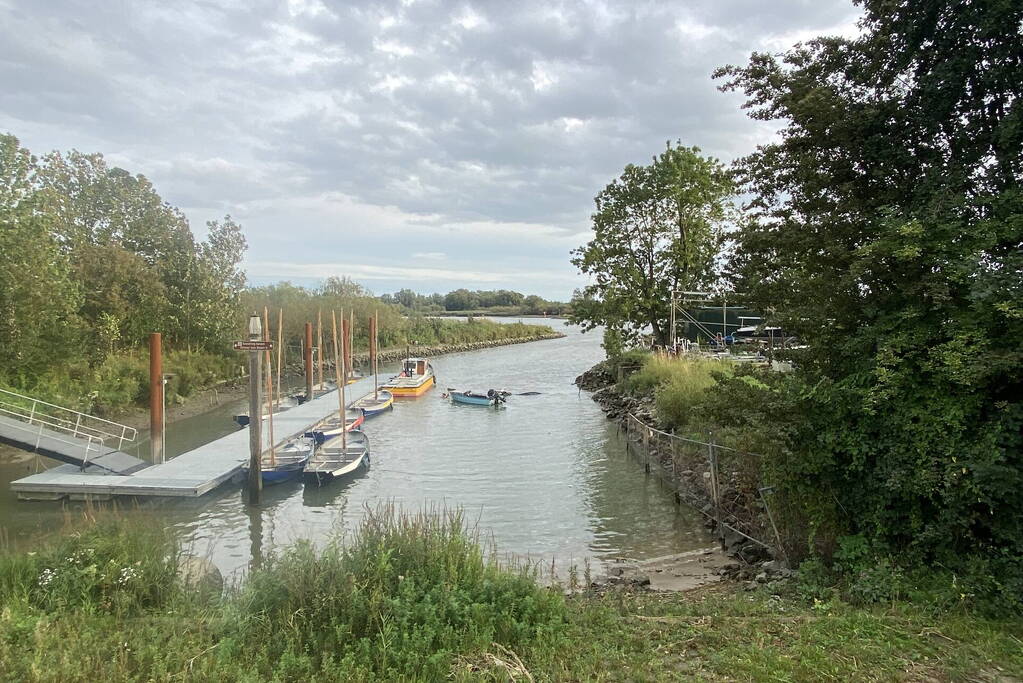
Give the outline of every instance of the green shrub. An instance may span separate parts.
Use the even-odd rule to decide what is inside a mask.
[[[367,514],[351,544],[335,543],[319,552],[305,542],[271,559],[263,569],[253,573],[236,602],[238,628],[231,638],[263,644],[257,668],[280,677],[309,677],[318,671],[329,671],[332,677],[439,680],[446,677],[456,654],[487,650],[494,642],[513,649],[543,639],[559,637],[565,615],[563,600],[558,592],[538,587],[526,572],[509,571],[488,560],[475,535],[466,529],[460,512],[402,515],[385,506]]]
[[[0,554],[0,602],[21,601],[45,611],[54,612],[69,609],[118,613],[162,606],[177,592],[177,548],[161,526],[138,520],[131,524],[116,520],[89,523],[46,544],[34,553]]]

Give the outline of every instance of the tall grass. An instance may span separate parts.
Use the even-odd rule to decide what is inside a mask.
[[[720,377],[730,376],[734,368],[730,362],[707,358],[683,356],[675,357],[660,354],[651,354],[644,360],[643,367],[625,380],[625,390],[634,395],[654,393],[657,415],[661,423],[671,429],[688,428],[693,412],[693,408],[701,403],[707,391],[712,390]]]
[[[316,551],[308,542],[298,544],[269,559],[227,596],[204,604],[176,579],[176,549],[158,526],[130,521],[89,523],[31,553],[0,554],[0,670],[13,679],[46,677],[56,680],[162,679],[235,680],[444,680],[462,661],[479,659],[489,652],[514,652],[559,642],[564,632],[565,604],[560,592],[536,585],[528,571],[499,566],[458,511],[438,510],[410,515],[385,506],[369,511],[354,535]]]
[[[444,511],[408,515],[386,506],[368,513],[351,544],[338,542],[317,553],[308,543],[293,547],[252,575],[235,602],[238,641],[265,643],[256,666],[282,677],[305,678],[328,674],[357,679],[367,678],[440,680],[446,676],[459,653],[486,651],[494,642],[510,648],[559,634],[564,606],[560,595],[538,587],[525,572],[509,571],[486,558],[475,534],[466,527],[460,512]]]
[[[98,522],[95,518],[66,527],[64,532],[47,541],[37,551],[20,553],[0,552],[0,604],[17,602],[49,612],[71,609],[93,612],[123,613],[162,606],[175,596],[177,589],[176,575],[178,554],[176,546],[168,534],[144,514],[130,522],[104,515]]]

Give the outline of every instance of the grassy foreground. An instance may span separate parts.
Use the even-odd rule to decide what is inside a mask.
[[[560,591],[538,586],[529,568],[503,569],[491,561],[457,512],[405,516],[385,507],[369,515],[355,537],[318,551],[303,543],[278,555],[223,597],[186,589],[174,578],[178,552],[156,525],[135,522],[97,522],[63,535],[33,553],[0,555],[0,678],[7,680],[296,680],[552,680],[1010,680],[1023,676],[1023,624],[899,603],[858,609],[837,600],[808,603],[795,596],[722,585],[686,594],[666,595],[616,593],[564,597]]]

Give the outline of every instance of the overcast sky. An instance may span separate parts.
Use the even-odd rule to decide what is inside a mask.
[[[686,2],[578,2],[495,0],[489,2],[273,0],[142,1],[0,0],[0,132],[11,132],[36,154],[73,148],[104,153],[109,162],[149,177],[165,200],[183,209],[200,237],[206,221],[229,213],[244,226],[249,245],[246,266],[251,281],[314,284],[328,275],[349,275],[379,294],[406,287],[421,291],[508,288],[563,300],[585,282],[568,262],[570,250],[588,241],[593,196],[629,163],[645,163],[672,138],[730,162],[771,137],[771,127],[748,120],[739,109],[740,96],[719,93],[709,75],[716,66],[744,62],[751,51],[779,51],[818,34],[852,33],[859,13],[849,0],[690,0]]]

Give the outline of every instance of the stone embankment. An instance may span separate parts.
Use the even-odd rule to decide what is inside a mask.
[[[698,507],[710,517],[706,525],[721,542],[722,553],[691,556],[677,566],[662,566],[663,562],[626,562],[612,567],[608,576],[596,582],[594,588],[602,589],[615,586],[641,590],[685,590],[718,577],[747,582],[748,589],[762,583],[788,579],[793,573],[781,559],[774,559],[760,546],[714,520],[711,514],[713,507],[708,504]],[[633,396],[619,392],[615,374],[605,360],[576,377],[575,383],[581,389],[592,392],[591,397],[601,407],[607,418],[624,423],[630,414],[648,426],[664,431],[664,425],[659,423],[654,408],[653,395]],[[672,483],[680,491],[680,499],[701,500],[704,496],[697,483],[701,472],[683,468]],[[746,497],[738,495],[737,473],[723,472],[722,508],[727,512],[727,501],[739,502]],[[662,473],[672,473],[671,454],[659,451],[652,447],[649,456],[661,462]],[[659,581],[659,574],[674,578],[676,583]]]
[[[430,357],[448,354],[478,350],[496,347],[566,337],[564,333],[552,329],[548,332],[543,332],[526,337],[509,338],[452,344],[445,344],[429,346],[421,345],[383,350],[378,353],[380,362],[392,362],[401,360],[406,357],[407,352],[419,357]],[[353,353],[353,361],[360,363],[369,363],[368,351]]]
[[[443,355],[553,339],[564,338],[566,334],[553,330],[525,337],[509,338],[452,344],[426,345],[416,345],[380,350],[378,354],[378,360],[382,363],[401,361],[410,354],[414,357],[421,357],[430,358]],[[360,351],[352,354],[353,363],[357,366],[364,366],[369,364],[369,351]],[[304,371],[301,360],[296,360],[288,363],[288,372],[292,375],[301,375]],[[333,368],[333,358],[324,358],[324,367]]]

